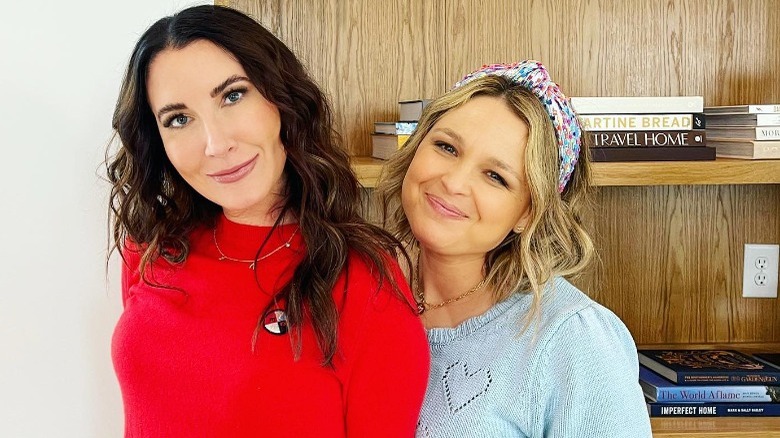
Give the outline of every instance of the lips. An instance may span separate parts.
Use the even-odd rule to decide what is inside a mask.
[[[254,157],[247,161],[231,168],[217,172],[208,174],[208,176],[212,178],[219,183],[232,183],[238,181],[252,171],[258,159],[258,155],[255,155]]]
[[[426,194],[425,197],[430,207],[435,211],[446,218],[457,219],[464,219],[468,218],[468,215],[453,205],[446,202],[442,199],[434,195]]]

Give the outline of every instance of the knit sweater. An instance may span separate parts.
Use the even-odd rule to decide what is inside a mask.
[[[574,438],[651,437],[650,423],[638,379],[638,362],[635,345],[626,327],[612,312],[593,301],[564,279],[556,278],[543,294],[540,319],[522,333],[523,319],[530,309],[532,298],[530,294],[516,293],[481,315],[467,320],[455,328],[434,328],[427,331],[431,350],[431,375],[417,430],[417,437],[559,437]]]
[[[377,270],[352,253],[332,292],[338,311],[338,351],[331,367],[321,365],[323,360],[310,320],[303,325],[301,357],[295,361],[291,337],[293,330],[281,335],[273,315],[263,319],[267,307],[272,301],[271,295],[289,281],[304,252],[304,243],[296,224],[280,226],[270,238],[262,254],[281,248],[257,263],[257,283],[248,263],[220,260],[212,229],[201,229],[191,234],[191,252],[184,263],[174,266],[160,259],[148,267],[146,277],[167,287],[155,287],[141,281],[138,270],[139,254],[130,247],[123,252],[128,264],[123,266],[123,311],[113,337],[113,358],[124,401],[126,437],[209,437],[400,437],[413,435],[428,376],[428,349],[424,329],[412,308],[411,295],[398,265],[390,262],[390,270],[407,299],[399,298],[388,281],[378,283]],[[251,259],[270,228],[235,224],[222,217],[217,226],[220,247],[225,254],[236,259]],[[271,308],[284,308],[284,303],[276,302]]]

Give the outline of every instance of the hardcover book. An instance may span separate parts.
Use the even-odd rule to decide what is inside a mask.
[[[583,130],[588,131],[636,131],[640,130],[645,131],[673,131],[697,129],[702,129],[705,127],[704,120],[704,115],[700,113],[688,114],[664,113],[656,114],[589,114],[579,115],[578,117],[581,122]]]
[[[709,127],[724,126],[780,126],[780,113],[759,113],[755,114],[745,113],[718,113],[714,114],[705,114]]]
[[[759,140],[780,140],[780,126],[753,127],[749,126],[716,127],[710,126],[707,131],[712,139],[736,139]]]
[[[772,416],[780,416],[780,403],[671,403],[665,403],[647,402],[648,413],[652,417],[724,417],[728,416],[745,417]]]
[[[755,353],[751,355],[758,360],[778,368],[780,368],[780,353]]]
[[[720,157],[747,159],[780,159],[780,140],[752,140],[730,139],[719,139],[715,140],[711,139],[707,141],[716,151],[716,155]]]
[[[704,385],[721,384],[744,385],[763,385],[776,386],[780,385],[780,369],[757,360],[751,356],[734,350],[651,350],[643,349],[638,351],[639,363],[678,385]]]
[[[395,152],[402,148],[405,143],[408,139],[409,135],[377,134],[372,134],[372,156],[375,158],[386,160],[390,158]]]
[[[640,384],[647,399],[653,402],[730,402],[734,403],[759,402],[766,402],[775,403],[780,402],[780,387],[776,386],[748,385],[729,385],[703,386],[678,385],[668,380],[644,366],[640,366],[639,375]]]
[[[636,113],[640,114],[647,113],[702,113],[703,109],[703,96],[651,96],[631,97],[627,96],[611,97],[571,97],[569,101],[577,114],[611,114]]]
[[[747,114],[770,113],[780,113],[780,104],[759,104],[757,105],[744,105],[722,106],[717,106],[705,107],[703,111],[707,114],[724,113],[743,113]]]
[[[651,161],[702,161],[715,159],[715,149],[707,146],[668,146],[664,147],[590,147],[592,161],[597,162]]]
[[[417,100],[407,100],[399,102],[399,120],[403,122],[417,122],[420,118],[423,110],[433,99],[419,99]]]
[[[670,146],[706,146],[706,131],[702,130],[685,130],[683,131],[585,131],[590,138],[594,147],[647,147]]]

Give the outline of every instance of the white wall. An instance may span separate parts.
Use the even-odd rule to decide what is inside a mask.
[[[111,116],[125,64],[138,37],[155,20],[196,2],[169,0],[0,0],[0,209],[0,415],[0,437],[121,437],[123,424],[121,399],[110,359],[110,340],[114,325],[121,310],[117,263],[113,260],[108,284],[104,271],[106,240],[106,184],[96,177],[110,133]]]

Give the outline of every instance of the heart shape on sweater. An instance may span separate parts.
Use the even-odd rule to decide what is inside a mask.
[[[490,370],[486,368],[481,368],[469,374],[467,365],[458,361],[449,366],[445,371],[442,377],[444,393],[450,411],[454,414],[467,406],[476,399],[486,393],[492,382],[492,378]]]

